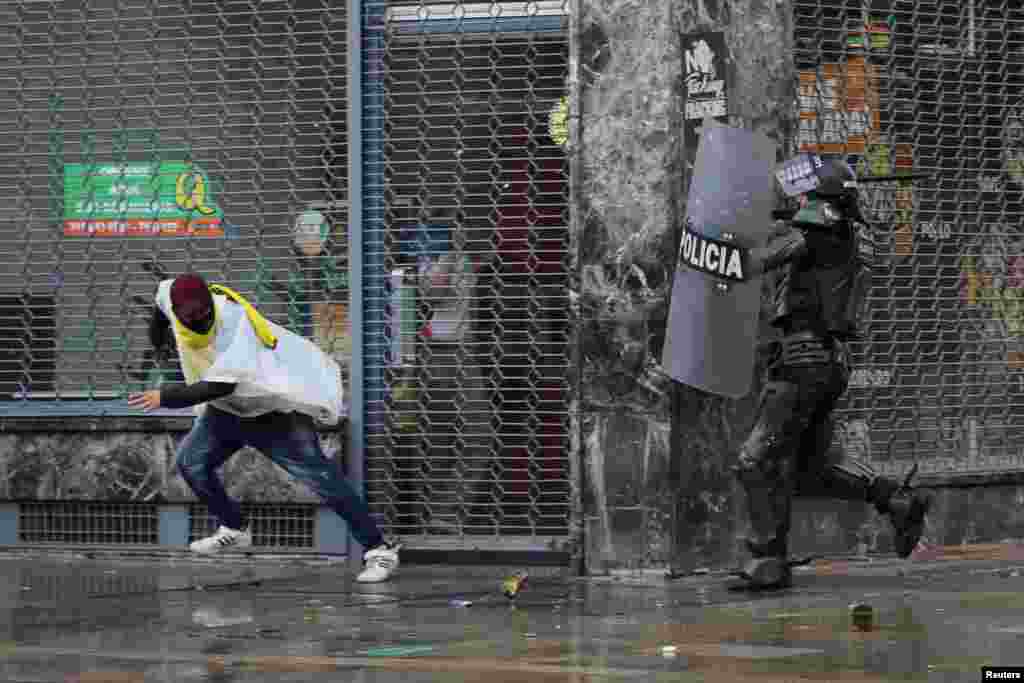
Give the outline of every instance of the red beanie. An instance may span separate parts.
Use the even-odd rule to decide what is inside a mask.
[[[197,274],[187,274],[175,278],[171,287],[170,296],[173,312],[183,323],[194,322],[198,314],[209,310],[213,305],[213,299],[206,281]]]

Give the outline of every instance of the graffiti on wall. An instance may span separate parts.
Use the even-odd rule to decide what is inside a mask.
[[[881,128],[880,113],[879,76],[877,66],[868,63],[864,57],[852,57],[844,63],[830,63],[821,65],[818,69],[801,70],[799,74],[799,132],[798,143],[800,150],[825,154],[865,154],[870,138]]]
[[[1009,111],[1002,132],[1003,169],[1009,180],[1019,188],[1024,188],[1024,103],[1021,103]]]
[[[913,251],[915,228],[915,216],[916,198],[913,184],[907,180],[896,184],[888,183],[861,186],[860,191],[865,217],[891,237],[891,242],[894,255],[898,257],[910,256]],[[913,147],[909,144],[891,145],[871,142],[865,145],[863,154],[848,155],[848,160],[860,177],[887,176],[913,172],[914,164]]]
[[[840,63],[823,64],[817,69],[802,70],[799,75],[799,126],[798,144],[801,151],[844,156],[860,176],[887,176],[913,170],[913,147],[904,143],[892,145],[878,142],[881,131],[879,77],[878,68],[859,55]],[[861,189],[866,218],[891,231],[895,256],[909,256],[913,249],[915,196],[911,183],[895,185],[887,184],[865,186]]]
[[[977,237],[968,244],[961,258],[960,269],[960,298],[976,331],[985,341],[1006,346],[1007,370],[1024,371],[1024,235],[1018,226],[1002,222],[988,223]],[[1001,132],[1003,177],[996,188],[981,187],[982,190],[1006,191],[1013,187],[1024,188],[1024,104],[1019,104],[1008,112]],[[1024,373],[1016,372],[1018,381],[1024,381]]]
[[[1001,223],[987,224],[980,235],[967,245],[960,262],[960,298],[968,313],[967,319],[973,322],[976,331],[987,341],[1004,344],[1007,349],[1006,359],[1010,369],[1024,370],[1024,234],[1008,225]]]

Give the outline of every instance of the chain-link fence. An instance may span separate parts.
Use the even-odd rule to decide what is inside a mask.
[[[0,402],[34,399],[111,399],[178,373],[174,358],[161,363],[148,352],[145,332],[157,276],[193,270],[240,289],[275,320],[322,342],[343,361],[346,357],[344,323],[347,289],[345,13],[320,0],[297,0],[278,3],[190,0],[36,2],[25,0],[0,5],[0,24],[6,37],[0,49],[0,95],[6,111],[0,145],[0,183],[8,200],[0,213],[5,268],[0,275]]]
[[[863,186],[866,214],[875,223],[880,254],[875,274],[868,339],[856,346],[853,381],[842,416],[841,439],[849,450],[899,471],[912,459],[926,455],[929,468],[940,470],[989,470],[1017,467],[1024,439],[1022,401],[1024,397],[1024,235],[1021,231],[1024,183],[1024,102],[1021,91],[1024,56],[1024,13],[1019,2],[975,0],[796,0],[796,55],[800,79],[800,147],[847,156],[862,176],[934,172],[931,179]]]
[[[566,159],[567,7],[562,2],[441,4],[361,3],[358,183],[349,174],[347,6],[326,0],[131,0],[18,1],[0,4],[0,99],[8,112],[0,139],[0,186],[8,200],[0,210],[4,267],[0,275],[0,408],[112,399],[176,374],[176,361],[151,355],[144,328],[157,275],[195,270],[237,288],[274,320],[316,340],[359,382],[348,393],[359,403],[369,500],[389,530],[405,535],[561,537],[569,516],[568,423],[568,179]],[[841,416],[844,445],[898,470],[913,456],[979,470],[1012,467],[1021,443],[1021,396],[1024,392],[1024,259],[1020,226],[1024,204],[1024,104],[1020,97],[1024,11],[1011,0],[795,0],[796,57],[800,75],[799,147],[846,155],[863,175],[936,172],[931,180],[870,186],[863,193],[881,245],[867,341],[856,346],[853,384]],[[358,245],[349,246],[349,200],[359,201]],[[349,318],[359,321],[354,345]]]
[[[8,112],[0,139],[0,187],[9,201],[0,210],[4,267],[0,275],[0,412],[126,411],[126,393],[181,378],[176,358],[157,358],[150,349],[146,330],[157,280],[192,270],[237,289],[271,319],[317,341],[357,383],[346,392],[359,405],[357,462],[366,459],[368,497],[388,531],[409,535],[518,535],[536,539],[565,536],[569,511],[566,368],[569,325],[567,320],[568,180],[565,160],[568,56],[565,5],[555,2],[447,4],[358,3],[363,29],[358,41],[359,100],[349,112],[348,4],[329,0],[74,0],[54,2],[19,0],[0,5],[0,100]],[[350,188],[349,115],[360,121],[355,181]],[[358,202],[354,243],[349,245],[349,201]]]
[[[459,541],[464,536],[522,537],[530,544],[568,534],[569,499],[567,386],[568,344],[568,180],[565,154],[568,52],[564,4],[558,1],[527,4],[364,5],[368,18],[384,17],[383,27],[367,32],[368,59],[373,66],[364,86],[365,194],[374,212],[364,215],[364,309],[368,495],[374,508],[397,534]]]

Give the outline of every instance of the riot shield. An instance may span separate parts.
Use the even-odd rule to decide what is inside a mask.
[[[747,130],[707,123],[698,148],[688,199],[684,229],[676,266],[662,367],[675,380],[717,395],[739,399],[751,390],[759,325],[761,277],[750,271],[749,249],[765,244],[771,233],[774,202],[773,179],[776,146],[770,138]]]

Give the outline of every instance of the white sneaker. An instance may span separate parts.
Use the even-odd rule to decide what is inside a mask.
[[[191,543],[189,547],[195,553],[206,555],[212,555],[227,550],[244,548],[252,545],[252,534],[248,529],[242,530],[237,530],[221,525],[214,535]]]
[[[358,583],[379,583],[389,579],[399,565],[398,551],[402,547],[398,544],[385,543],[367,551],[364,555],[364,570],[355,578]]]

